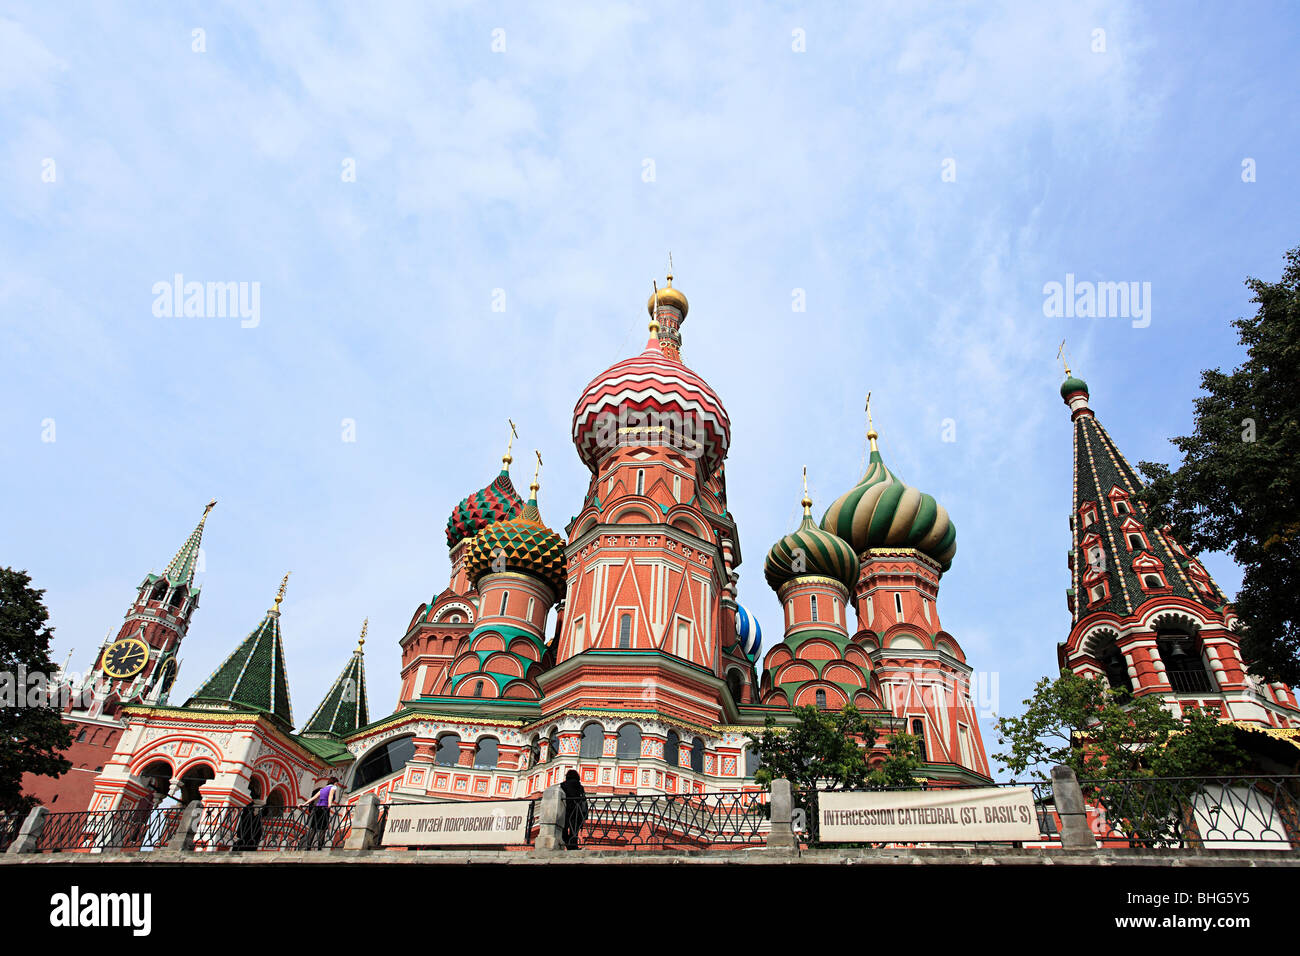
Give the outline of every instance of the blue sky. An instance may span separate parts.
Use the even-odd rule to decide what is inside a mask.
[[[1100,417],[1131,461],[1172,458],[1167,438],[1189,432],[1200,370],[1240,359],[1229,321],[1252,312],[1244,277],[1276,278],[1300,216],[1300,128],[1293,46],[1300,14],[1293,5],[1252,3],[1217,10],[1086,2],[1055,10],[1041,4],[815,6],[662,4],[538,6],[475,4],[152,6],[15,3],[0,18],[0,562],[28,568],[52,612],[56,658],[83,670],[107,630],[115,631],[142,575],[165,564],[214,495],[220,502],[207,523],[203,602],[186,643],[177,696],[183,699],[261,619],[285,570],[293,570],[282,617],[295,716],[303,722],[342,666],[365,616],[372,715],[396,706],[399,640],[415,608],[447,584],[443,525],[454,503],[495,474],[510,416],[520,427],[519,449],[543,451],[542,514],[559,529],[578,508],[587,477],[568,439],[573,401],[591,377],[644,342],[646,297],[669,252],[692,309],[683,330],[685,360],[717,389],[733,419],[728,495],[742,535],[741,598],[776,639],[780,612],[760,573],[766,548],[795,525],[805,463],[818,513],[860,476],[868,388],[885,459],[900,477],[944,502],[958,527],[958,554],[940,589],[940,615],[979,671],[996,672],[1003,713],[1056,667],[1055,644],[1065,638],[1071,435],[1055,354],[1062,337]],[[1077,279],[1151,283],[1151,320],[1045,317],[1043,285]],[[260,319],[154,316],[154,283],[185,279],[259,283]],[[1226,559],[1207,561],[1229,593],[1241,577]],[[1254,159],[1256,182],[1242,182],[1243,160]]]

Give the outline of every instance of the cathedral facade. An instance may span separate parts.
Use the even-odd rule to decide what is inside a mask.
[[[736,517],[728,509],[726,467],[732,427],[721,398],[682,358],[682,329],[690,306],[670,277],[649,301],[650,333],[644,349],[594,376],[574,404],[571,439],[591,478],[575,518],[560,531],[545,520],[537,470],[525,498],[514,486],[510,446],[498,475],[454,506],[445,528],[451,574],[445,586],[416,608],[399,643],[401,690],[393,712],[372,720],[365,687],[364,633],[326,696],[297,731],[291,707],[279,607],[284,592],[221,666],[181,703],[171,702],[180,648],[198,601],[194,572],[206,514],[162,575],[145,578],[117,636],[105,642],[65,718],[74,725],[73,775],[27,779],[27,788],[54,810],[102,810],[147,805],[162,793],[215,806],[297,805],[330,776],[340,777],[351,801],[370,792],[386,803],[535,797],[576,768],[589,793],[689,793],[750,791],[758,761],[745,739],[770,717],[789,724],[800,705],[837,710],[849,703],[873,717],[883,734],[870,748],[873,761],[883,760],[890,735],[905,730],[923,740],[924,776],[938,787],[988,784],[991,773],[970,691],[972,672],[958,641],[940,622],[937,591],[956,551],[956,528],[941,504],[897,478],[885,463],[874,427],[867,471],[816,520],[805,492],[802,521],[767,552],[763,574],[781,602],[782,620],[767,622],[768,648],[756,617],[736,600],[741,551]]]

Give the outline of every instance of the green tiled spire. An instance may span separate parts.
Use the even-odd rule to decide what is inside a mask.
[[[184,706],[202,709],[247,710],[264,713],[281,723],[286,729],[292,727],[291,707],[279,619],[279,610],[289,575],[285,574],[273,606],[255,629],[193,695]]]
[[[303,735],[317,735],[344,736],[369,723],[363,651],[369,619],[364,623],[358,645],[341,673],[302,731]]]
[[[1136,500],[1144,484],[1085,402],[1075,402],[1074,409],[1074,487],[1071,523],[1075,558],[1072,575],[1075,622],[1091,613],[1106,610],[1121,616],[1130,615],[1151,596],[1162,595],[1191,600],[1213,609],[1227,600],[1212,578],[1171,537],[1149,523],[1146,505]],[[1109,591],[1104,601],[1090,601],[1089,578],[1101,579],[1091,571],[1102,571]],[[1163,576],[1166,586],[1154,591],[1142,587],[1143,561]],[[1087,506],[1095,517],[1086,525],[1082,512]],[[1070,395],[1087,394],[1085,388],[1071,387]],[[1200,574],[1201,586],[1195,585],[1193,568]],[[1116,499],[1121,497],[1124,504],[1117,508]],[[1136,534],[1131,545],[1129,534]]]
[[[167,566],[162,575],[173,588],[179,585],[191,586],[197,565],[204,526],[208,514],[216,504],[216,499],[212,499],[206,507],[199,523]]]

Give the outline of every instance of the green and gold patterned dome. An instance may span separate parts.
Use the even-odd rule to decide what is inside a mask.
[[[811,501],[806,494],[803,500],[804,514],[800,528],[785,536],[770,549],[764,565],[764,575],[770,587],[776,592],[790,580],[807,575],[816,575],[836,579],[852,592],[858,576],[858,559],[852,547],[837,535],[818,528],[811,515]]]
[[[484,574],[495,571],[513,571],[540,578],[548,584],[559,598],[565,594],[567,580],[567,565],[563,539],[543,523],[537,505],[536,493],[538,486],[535,482],[531,487],[532,494],[521,513],[515,517],[489,525],[470,540],[466,553],[466,568],[469,578],[475,585]]]
[[[944,572],[950,568],[956,549],[956,531],[945,508],[932,497],[902,483],[886,467],[876,445],[877,433],[873,429],[867,433],[872,447],[867,472],[857,485],[833,502],[821,521],[821,528],[845,539],[859,556],[872,548],[913,548],[938,562]]]

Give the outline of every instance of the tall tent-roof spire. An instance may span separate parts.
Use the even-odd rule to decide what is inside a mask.
[[[1123,616],[1131,615],[1150,598],[1161,597],[1190,600],[1215,610],[1227,604],[1229,600],[1200,562],[1171,536],[1168,529],[1154,526],[1140,497],[1145,484],[1087,405],[1087,387],[1080,380],[1068,378],[1060,391],[1072,410],[1073,444],[1073,496],[1071,517],[1073,618],[1076,622],[1091,613],[1104,610]]]
[[[279,622],[280,609],[289,575],[285,574],[273,605],[259,624],[184,704],[188,708],[261,712],[279,722],[287,729],[293,726],[288,683],[284,660],[283,643]]]
[[[203,531],[207,516],[217,503],[214,497],[206,506],[198,524],[166,567],[162,575],[172,587],[183,585],[187,587],[192,585],[194,575],[198,565]]]
[[[368,625],[368,618],[363,624],[358,644],[338,677],[302,731],[303,735],[321,735],[342,737],[369,723],[368,706],[364,666],[364,647]]]

